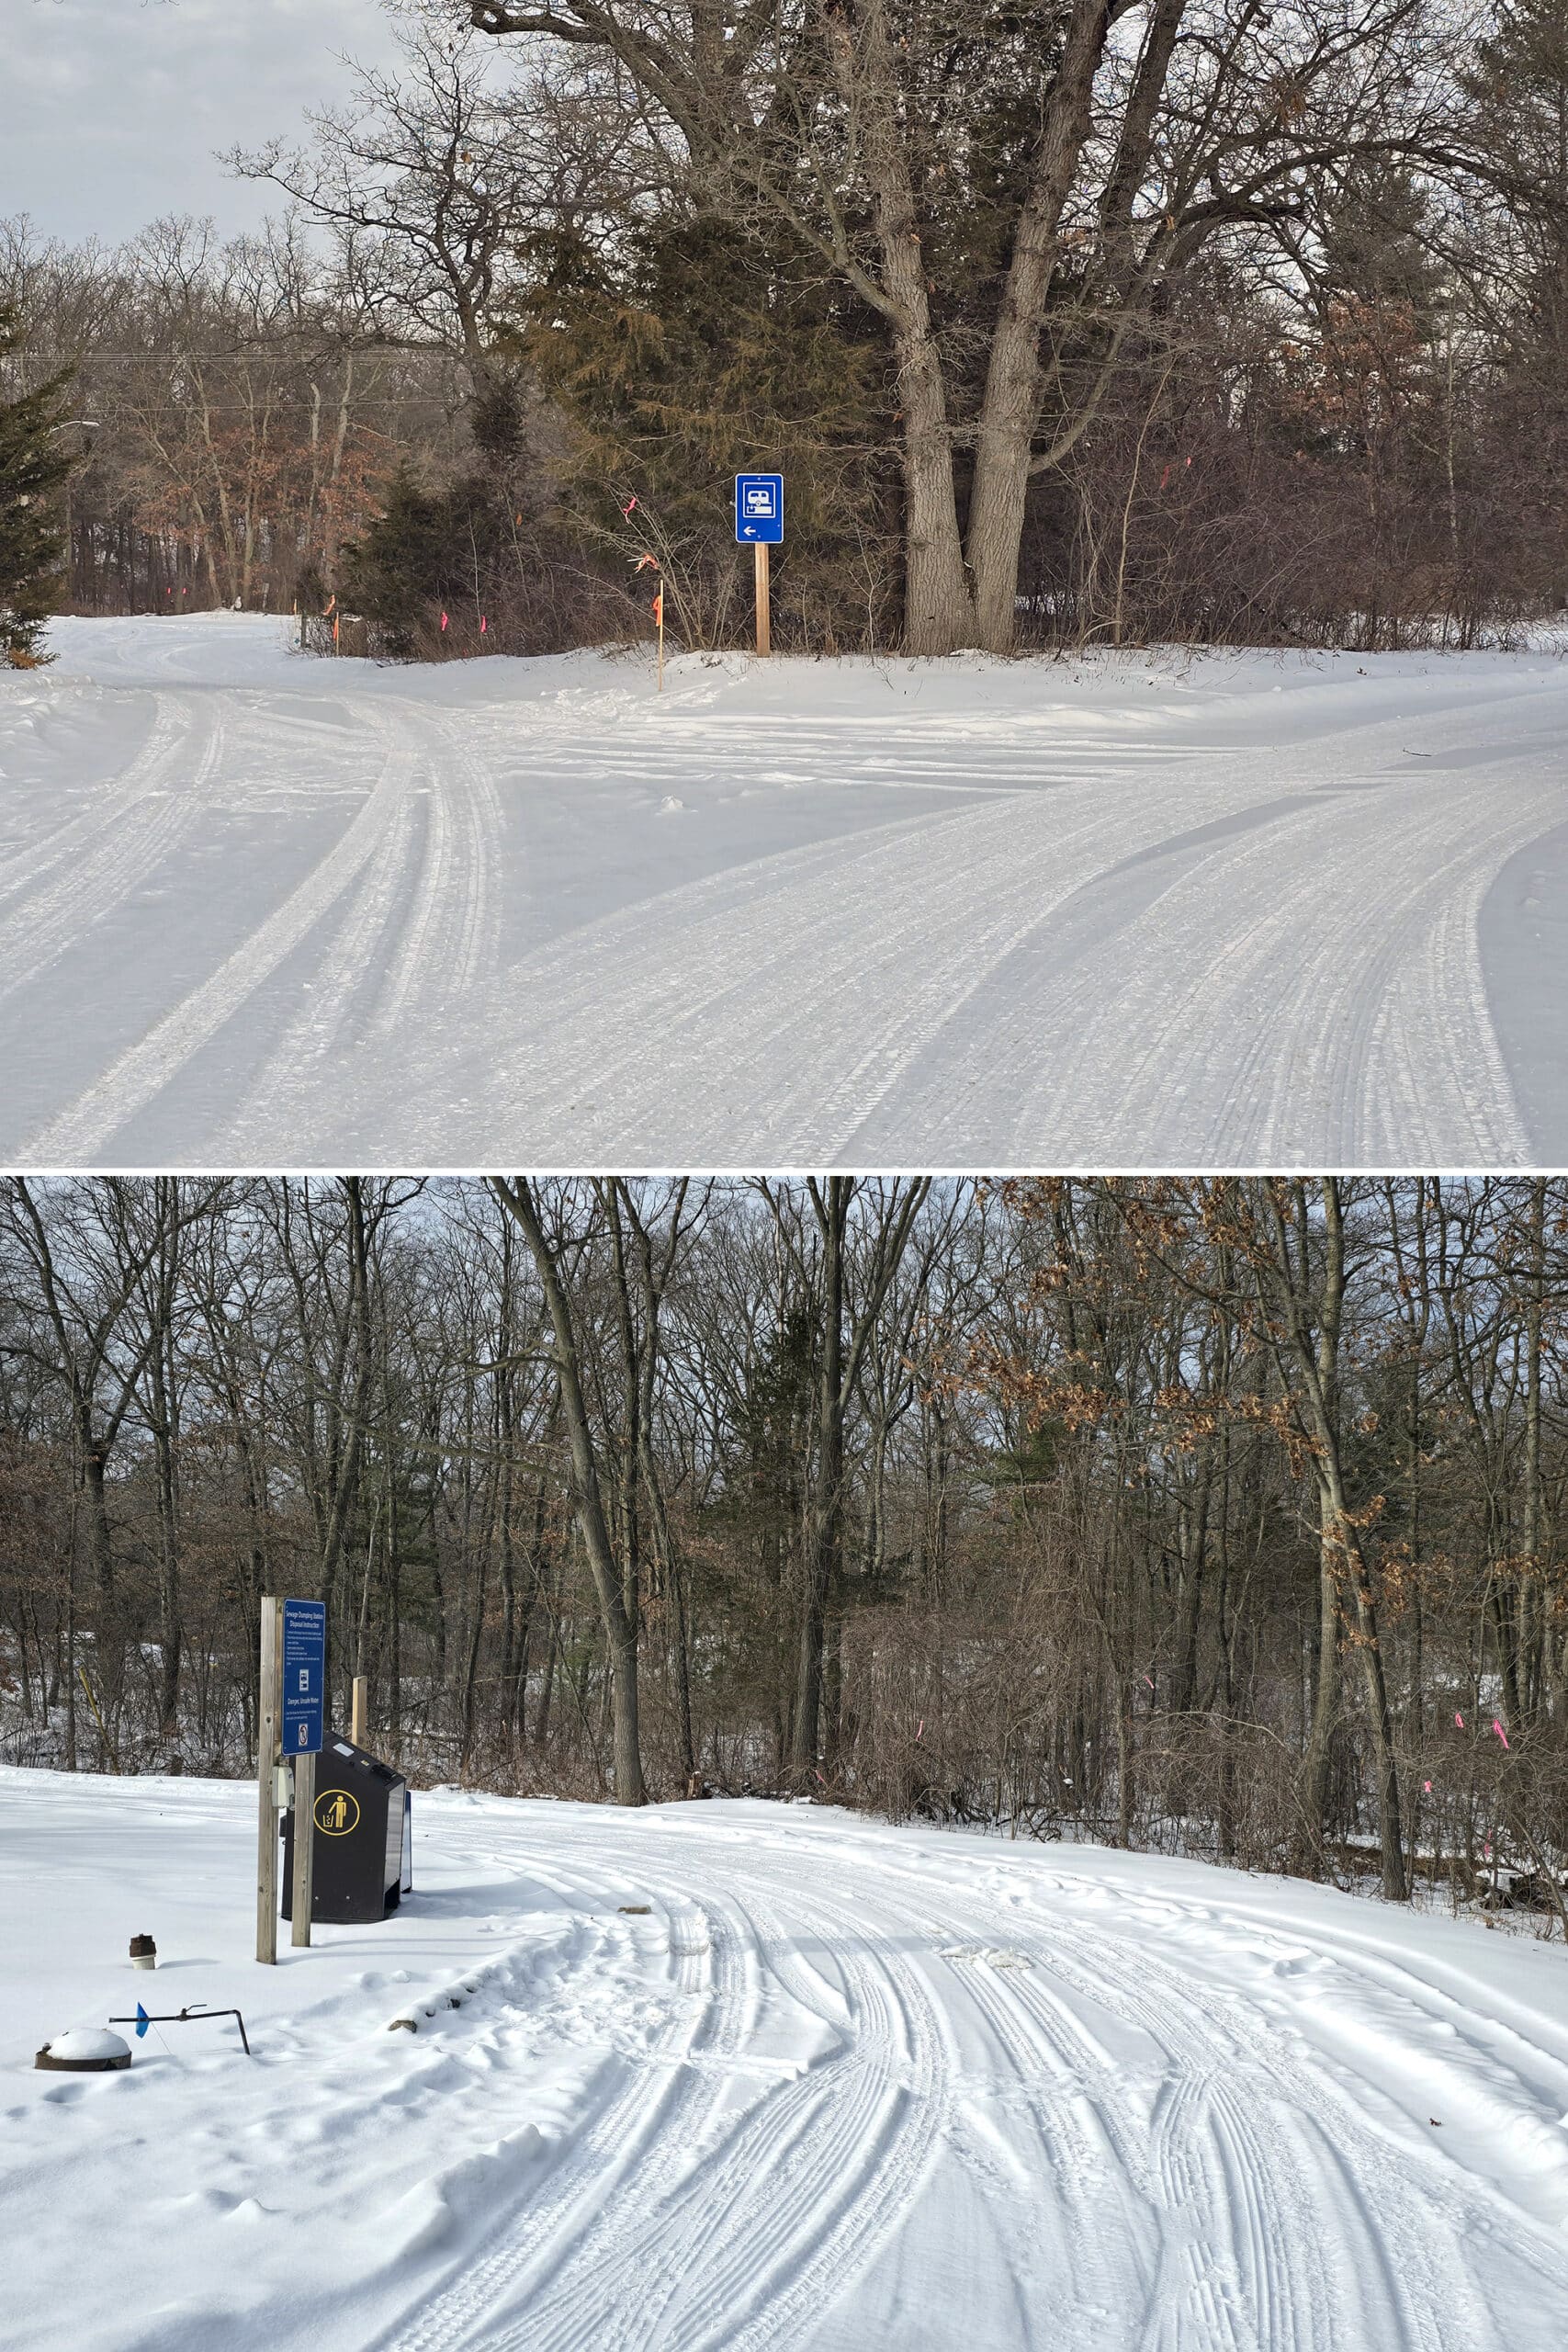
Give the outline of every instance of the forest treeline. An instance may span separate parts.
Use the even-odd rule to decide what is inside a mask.
[[[170,219],[118,249],[58,247],[15,221],[0,241],[0,297],[24,322],[5,371],[15,390],[72,365],[87,429],[69,495],[69,600],[83,611],[164,611],[213,604],[358,614],[382,652],[521,650],[649,631],[636,562],[658,559],[671,631],[694,647],[744,641],[749,592],[728,516],[729,476],[758,466],[787,475],[787,539],[774,569],[773,641],[796,650],[1207,639],[1372,647],[1496,640],[1568,600],[1568,0],[1060,0],[1022,16],[994,0],[666,6],[663,0],[398,0],[401,65],[362,75],[349,103],[233,166],[276,189],[278,213],[265,234],[223,243],[204,225]]]
[[[1568,1179],[533,1180],[8,1177],[0,1198],[0,1722],[10,1759],[77,1768],[241,1773],[253,1758],[258,1600],[269,1589],[324,1598],[339,1719],[353,1675],[368,1676],[373,1742],[423,1779],[621,1800],[746,1789],[1221,1856],[1255,1867],[1374,1877],[1393,1899],[1434,1873],[1466,1896],[1507,1865],[1559,1916],[1568,1832]]]

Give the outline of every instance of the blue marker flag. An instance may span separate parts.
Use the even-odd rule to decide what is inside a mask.
[[[137,2007],[137,2020],[135,2031],[138,2038],[144,2038],[151,2021],[143,2007],[139,2001]]]

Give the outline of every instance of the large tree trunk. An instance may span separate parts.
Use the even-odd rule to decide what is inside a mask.
[[[614,1769],[616,1802],[636,1806],[647,1802],[638,1729],[637,1641],[604,1510],[602,1483],[582,1387],[580,1354],[570,1306],[527,1178],[491,1179],[491,1191],[525,1233],[542,1285],[554,1339],[554,1356],[571,1462],[572,1500],[599,1602],[609,1655]]]
[[[976,444],[976,468],[965,548],[973,583],[979,644],[992,652],[1009,653],[1014,643],[1021,547],[1032,451],[1042,393],[1040,340],[1051,283],[1056,266],[1060,220],[1087,133],[1095,74],[1104,51],[1111,15],[1110,0],[1076,0],[1061,62],[1047,102],[1032,189],[1019,219],[1004,296],[992,343]]]
[[[943,654],[976,641],[974,604],[964,566],[954,482],[952,436],[942,359],[933,331],[924,254],[907,144],[898,118],[897,76],[883,0],[859,0],[860,56],[852,57],[846,28],[835,35],[835,51],[846,89],[860,98],[864,122],[864,155],[883,266],[883,308],[892,328],[903,423],[906,515],[905,640],[908,650],[918,655]]]
[[[1393,1730],[1374,1592],[1360,1532],[1348,1505],[1342,1466],[1340,1354],[1347,1291],[1347,1245],[1341,1178],[1325,1176],[1316,1184],[1323,1222],[1323,1274],[1317,1300],[1317,1335],[1314,1348],[1307,1329],[1306,1293],[1310,1282],[1306,1187],[1300,1179],[1292,1185],[1299,1241],[1297,1273],[1292,1276],[1290,1241],[1276,1194],[1274,1211],[1290,1351],[1295,1361],[1302,1421],[1310,1439],[1320,1504],[1321,1608],[1319,1686],[1307,1765],[1307,1805],[1318,1801],[1314,1775],[1325,1785],[1329,1719],[1322,1697],[1329,1667],[1331,1605],[1337,1612],[1348,1589],[1354,1618],[1354,1635],[1376,1766],[1382,1891],[1387,1900],[1404,1901],[1407,1887]]]
[[[843,1247],[853,1178],[830,1177],[821,1219],[823,1238],[821,1350],[817,1385],[817,1448],[809,1509],[806,1571],[791,1746],[791,1768],[797,1788],[808,1788],[817,1770],[819,1741],[825,1633],[829,1599],[837,1579],[840,1542],[843,1465]]]
[[[844,1326],[846,1240],[851,1205],[861,1180],[836,1175],[822,1191],[813,1178],[807,1187],[822,1240],[820,1352],[815,1390],[816,1445],[807,1518],[806,1566],[795,1694],[790,1737],[790,1769],[797,1786],[807,1786],[816,1772],[820,1736],[827,1617],[840,1565],[845,1465],[845,1419],[868,1341],[932,1180],[919,1179],[894,1181],[878,1225],[868,1238],[867,1282],[847,1334]]]
[[[1314,1874],[1322,1875],[1324,1865],[1332,1735],[1337,1713],[1338,1687],[1338,1611],[1337,1587],[1328,1555],[1327,1507],[1320,1498],[1320,1544],[1317,1657],[1308,1741],[1302,1774],[1302,1832],[1306,1860]]]
[[[370,1292],[370,1227],[366,1207],[364,1177],[349,1176],[341,1180],[347,1216],[347,1250],[350,1287],[349,1316],[354,1340],[355,1370],[352,1388],[342,1405],[347,1425],[327,1507],[321,1545],[321,1594],[327,1611],[328,1646],[327,1689],[329,1693],[341,1659],[341,1643],[333,1634],[338,1617],[338,1591],[349,1535],[358,1510],[366,1431],[376,1368]]]
[[[1543,1300],[1545,1283],[1545,1223],[1547,1179],[1535,1178],[1530,1187],[1529,1287],[1526,1323],[1526,1408],[1523,1492],[1524,1607],[1527,1616],[1525,1707],[1530,1716],[1546,1702],[1548,1688],[1548,1653],[1551,1641],[1549,1602],[1541,1560],[1541,1377]]]

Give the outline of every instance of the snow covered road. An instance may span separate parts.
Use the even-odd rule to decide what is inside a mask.
[[[0,1772],[1,2190],[6,2220],[6,2341],[19,2352],[735,2352],[1150,2347],[1150,2352],[1544,2352],[1568,2339],[1568,1968],[1562,1951],[1303,1886],[1138,1857],[888,1828],[828,1810],[715,1802],[642,1813],[442,1793],[416,1796],[415,1897],[385,1926],[320,1930],[317,1947],[265,1972],[248,1960],[254,1793],[242,1785]],[[150,2007],[242,2001],[256,2053],[247,2064],[227,2029],[166,2029],[126,2075],[71,2080],[25,2071],[46,2034],[123,2011],[155,1991]],[[123,1958],[130,1933],[156,1934],[160,1973],[135,1977]]]
[[[1561,1164],[1568,1140],[1568,668],[1547,655],[1100,657],[1071,664],[676,662],[661,700],[639,661],[596,656],[399,671],[298,658],[276,621],[220,615],[182,620],[59,623],[55,668],[0,682],[0,1154],[12,1165],[1199,1165]]]

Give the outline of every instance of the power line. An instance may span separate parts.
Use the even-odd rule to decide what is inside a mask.
[[[189,350],[117,352],[89,346],[77,364],[85,366],[96,361],[166,365],[175,361],[227,362],[232,364],[283,357],[285,352],[263,346],[251,351],[195,351]],[[394,358],[408,360],[438,360],[460,368],[469,364],[461,355],[426,346],[373,346],[355,345],[331,350],[322,356],[331,359]],[[4,356],[8,359],[32,360],[43,365],[57,366],[68,356],[63,347],[51,351],[36,351],[12,345]]]

